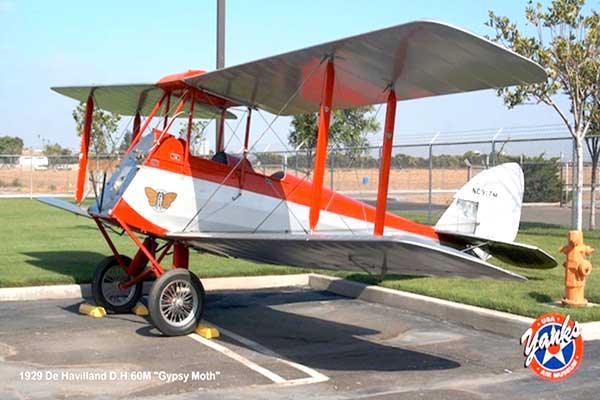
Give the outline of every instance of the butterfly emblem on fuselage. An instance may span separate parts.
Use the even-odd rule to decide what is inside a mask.
[[[168,209],[177,197],[177,193],[173,192],[168,192],[159,189],[155,190],[149,187],[145,187],[144,190],[149,204],[155,211],[159,212],[163,212]]]

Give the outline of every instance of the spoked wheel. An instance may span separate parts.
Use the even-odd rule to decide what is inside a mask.
[[[121,267],[114,256],[110,256],[103,259],[97,267],[95,271],[92,286],[92,293],[95,300],[96,304],[101,306],[115,313],[129,313],[139,300],[142,294],[143,282],[140,282],[126,289],[121,289],[119,285],[128,281],[130,278]],[[131,264],[131,259],[127,256],[119,255],[126,265]]]
[[[188,334],[192,332],[201,318],[204,310],[204,288],[196,275],[186,269],[173,269],[163,273],[153,284],[148,299],[150,317],[155,327],[168,336],[175,336]]]

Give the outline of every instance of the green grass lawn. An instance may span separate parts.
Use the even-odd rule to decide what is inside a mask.
[[[23,199],[0,199],[0,255],[0,287],[71,283],[87,283],[91,281],[93,271],[102,258],[111,254],[109,249],[93,221],[82,217],[78,217],[58,209],[43,204],[35,200]],[[302,273],[300,269],[260,264],[192,252],[190,262],[191,269],[200,277],[246,276],[255,275]],[[111,235],[120,252],[132,256],[135,252],[135,246],[128,236]]]
[[[532,317],[536,317],[546,312],[557,311],[558,308],[545,304],[562,299],[564,289],[564,268],[562,267],[565,257],[559,252],[559,248],[566,244],[568,228],[555,225],[523,222],[516,241],[540,247],[556,258],[560,265],[550,270],[535,270],[513,267],[492,259],[491,263],[520,274],[528,278],[528,282],[518,282],[489,279],[442,278],[421,277],[387,276],[380,285],[386,287],[494,309]],[[593,303],[600,303],[600,271],[593,271],[588,278],[586,286],[586,298]],[[600,320],[600,307],[590,307],[583,309],[569,309],[568,313],[578,321]],[[600,231],[586,231],[584,234],[585,242],[600,251]],[[338,275],[347,278],[369,283],[375,283],[369,276],[347,273]],[[406,217],[424,223],[427,215],[415,213],[401,213]],[[593,254],[590,259],[594,268],[594,263],[599,267],[600,254]]]
[[[0,255],[0,287],[66,283],[89,283],[95,265],[110,252],[93,222],[28,199],[1,199],[0,204]],[[441,278],[425,278],[389,276],[379,285],[387,287],[534,317],[556,309],[545,304],[562,298],[564,273],[562,266],[564,258],[557,250],[566,243],[567,228],[550,225],[522,223],[517,241],[539,246],[556,257],[560,265],[553,270],[537,271],[496,264],[530,278],[527,282],[515,282],[487,279]],[[239,276],[300,273],[306,270],[260,264],[202,254],[193,253],[190,261],[191,269],[201,277],[228,276]],[[586,296],[591,302],[600,303],[600,272],[594,271],[588,279]],[[572,317],[580,321],[600,320],[600,307],[568,310]],[[113,236],[120,251],[130,255],[134,253],[134,247],[128,238]],[[333,275],[370,283],[375,283],[371,278],[363,274],[339,272]],[[600,251],[600,232],[585,232],[586,242]],[[426,220],[425,215],[414,213],[403,213],[407,217],[422,222]],[[592,263],[600,259],[597,255],[591,257]]]

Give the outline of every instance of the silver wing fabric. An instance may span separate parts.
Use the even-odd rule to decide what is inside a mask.
[[[189,232],[169,233],[168,238],[181,241],[197,249],[221,255],[274,264],[319,269],[367,272],[374,275],[395,274],[423,276],[459,276],[471,278],[479,278],[483,277],[525,280],[522,276],[492,265],[477,258],[446,246],[427,244],[390,236],[376,237],[368,235],[318,235],[235,233],[210,234]]]
[[[386,88],[394,87],[398,100],[403,100],[540,82],[546,80],[546,74],[538,64],[486,39],[450,25],[433,21],[416,21],[346,38],[219,70],[188,78],[185,82],[208,92],[224,96],[241,104],[255,106],[276,114],[291,115],[318,111],[321,100],[326,59],[332,57],[335,71],[333,99],[333,109],[341,109],[383,103],[387,98]]]
[[[138,110],[142,116],[146,116],[150,114],[151,110],[164,94],[164,90],[154,84],[142,84],[102,85],[55,87],[50,88],[56,92],[80,102],[85,102],[92,90],[95,101],[95,107],[118,114],[128,116],[135,115]],[[218,108],[209,104],[196,102],[194,108],[194,118],[199,118],[210,119],[220,115],[221,110]],[[174,92],[171,101],[171,109],[174,108],[184,91],[180,90]],[[226,116],[227,119],[235,119],[236,115],[227,111]],[[188,111],[189,105],[186,103],[184,110]],[[166,106],[166,102],[162,105],[163,111]],[[181,115],[187,116],[187,112]]]

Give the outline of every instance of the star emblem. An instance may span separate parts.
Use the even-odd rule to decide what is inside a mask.
[[[545,351],[542,362],[542,365],[544,365],[553,358],[555,358],[563,365],[567,364],[563,353],[563,349],[571,343],[561,343],[559,344],[553,345],[549,347]],[[553,326],[551,336],[554,336],[555,332],[555,328]]]

